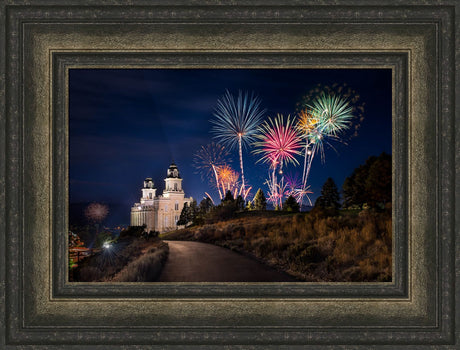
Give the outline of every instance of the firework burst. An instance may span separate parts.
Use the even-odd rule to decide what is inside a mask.
[[[205,146],[203,146],[194,154],[193,165],[198,171],[203,181],[206,178],[213,178],[215,175],[215,169],[219,167],[224,166],[232,161],[228,158],[229,154],[224,146],[222,146],[219,144],[213,142]]]
[[[304,162],[301,192],[305,194],[308,189],[307,182],[313,160],[316,154],[321,153],[321,161],[325,161],[324,145],[325,143],[334,148],[327,140],[331,140],[342,141],[339,135],[350,128],[353,120],[355,116],[353,112],[359,110],[364,111],[363,105],[355,109],[352,105],[357,103],[359,97],[353,90],[349,89],[346,92],[345,86],[338,86],[336,83],[332,88],[327,87],[322,91],[318,87],[312,91],[304,102],[301,104],[302,108],[299,112],[299,120],[297,124],[297,129],[305,141],[304,146]],[[358,128],[356,126],[355,134]]]
[[[347,108],[351,108],[351,113],[353,117],[351,121],[353,126],[346,134],[342,133],[340,139],[345,142],[349,141],[352,138],[357,136],[360,125],[364,119],[365,103],[360,101],[360,95],[352,88],[345,83],[341,84],[335,83],[331,85],[325,85],[319,84],[313,88],[312,87],[306,95],[305,94],[297,105],[297,111],[299,115],[307,108],[311,108],[313,104],[312,101],[320,100],[322,96],[330,96],[347,102]]]
[[[234,171],[230,166],[226,165],[217,168],[217,174],[220,188],[222,192],[221,200],[224,197],[226,192],[229,191],[233,194],[235,198],[241,191],[238,180],[239,176],[238,172]]]
[[[252,152],[263,156],[258,160],[269,164],[272,171],[266,182],[269,188],[269,195],[268,200],[272,202],[277,207],[281,208],[283,197],[286,191],[287,186],[284,181],[283,170],[283,166],[289,163],[298,164],[295,156],[300,154],[300,149],[302,148],[301,139],[297,130],[289,116],[284,120],[283,115],[277,115],[274,119],[270,118],[259,127],[259,133],[257,136],[258,141],[254,143],[257,148]],[[278,180],[277,170],[281,176]]]
[[[260,109],[261,100],[252,93],[250,97],[248,92],[239,91],[237,99],[227,90],[223,97],[217,101],[217,106],[214,113],[215,119],[210,122],[214,124],[212,130],[215,135],[214,137],[219,140],[222,144],[230,149],[238,148],[243,192],[245,192],[246,187],[244,173],[242,149],[248,146],[255,141],[255,136],[257,133],[257,128],[261,122],[265,110]]]
[[[219,178],[217,170],[221,167],[227,166],[225,165],[232,161],[228,157],[229,155],[224,146],[211,142],[213,143],[201,147],[199,151],[196,152],[193,161],[194,166],[198,171],[201,176],[202,180],[208,179],[212,179],[215,181],[215,185],[219,193],[219,198],[224,198],[220,190]]]
[[[108,206],[103,204],[97,203],[92,203],[86,207],[84,213],[87,219],[90,221],[97,223],[101,222],[105,219],[109,212]]]
[[[312,194],[313,192],[309,190],[310,186],[305,187],[304,189],[302,179],[300,179],[297,173],[293,174],[289,174],[285,176],[286,190],[284,194],[286,197],[293,196],[301,207],[305,198],[307,199],[310,205],[312,205],[311,199],[309,198],[309,194]]]
[[[309,106],[313,112],[313,118],[316,122],[315,125],[317,125],[321,133],[330,136],[337,137],[337,134],[349,128],[351,124],[351,120],[353,119],[352,108],[347,100],[343,99],[340,95],[327,95],[323,93],[316,99],[312,102],[313,103]]]
[[[253,151],[254,154],[262,154],[260,161],[268,163],[274,168],[278,167],[281,173],[284,164],[292,163],[299,164],[295,157],[295,156],[300,154],[300,150],[302,147],[299,134],[289,116],[287,117],[285,122],[283,115],[278,114],[274,119],[270,118],[262,124],[259,128],[260,133],[256,136],[259,141],[255,142],[254,145],[259,148]]]

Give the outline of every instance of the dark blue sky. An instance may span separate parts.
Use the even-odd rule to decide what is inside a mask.
[[[192,196],[199,202],[207,191],[217,200],[217,193],[211,189],[207,181],[203,182],[193,167],[193,156],[201,146],[210,143],[212,139],[210,120],[217,101],[227,90],[236,95],[239,89],[254,92],[260,97],[267,116],[274,116],[278,113],[295,115],[297,102],[317,85],[330,86],[335,83],[353,88],[359,96],[358,104],[365,103],[363,117],[357,137],[347,139],[346,143],[330,142],[336,150],[326,146],[324,164],[318,156],[314,159],[309,180],[313,193],[311,197],[313,203],[320,194],[321,188],[327,177],[332,177],[340,189],[347,176],[371,155],[378,155],[383,152],[391,153],[392,130],[391,121],[391,69],[237,69],[230,70],[216,69],[71,69],[69,75],[70,119],[69,123],[70,189],[70,203],[95,201],[110,204],[115,203],[126,209],[112,214],[111,222],[128,224],[130,206],[139,199],[144,178],[153,177],[158,193],[162,192],[167,168],[173,159],[178,166],[183,180],[183,187],[187,196]],[[246,182],[253,186],[252,195],[260,187],[267,193],[267,186],[263,184],[268,174],[267,164],[255,163],[258,158],[247,150],[243,153]],[[239,171],[237,150],[232,153],[234,170]],[[301,178],[302,166],[295,168],[291,166],[284,173],[298,173]]]

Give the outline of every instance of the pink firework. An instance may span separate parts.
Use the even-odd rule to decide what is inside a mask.
[[[109,212],[108,206],[103,204],[97,203],[91,203],[91,204],[87,206],[84,212],[85,215],[88,220],[95,222],[100,222],[104,220],[108,214]]]
[[[271,167],[276,168],[278,167],[281,173],[284,164],[290,163],[299,164],[295,157],[295,156],[300,154],[300,149],[302,148],[301,139],[296,128],[291,121],[290,116],[287,117],[285,122],[283,115],[278,114],[276,118],[265,121],[259,128],[260,133],[256,136],[260,141],[255,142],[254,145],[259,148],[254,151],[255,154],[262,154],[261,161],[269,163]]]

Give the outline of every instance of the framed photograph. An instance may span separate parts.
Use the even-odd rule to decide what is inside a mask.
[[[4,113],[0,113],[1,163],[0,271],[2,300],[1,345],[7,348],[47,347],[176,348],[370,348],[454,348],[459,345],[458,315],[458,224],[455,218],[458,196],[456,165],[458,106],[458,16],[459,6],[455,1],[379,3],[347,2],[237,2],[229,5],[216,2],[134,2],[128,5],[116,2],[66,2],[1,2],[1,103]],[[256,120],[251,128],[228,133],[236,112]],[[140,258],[149,254],[161,267],[140,279]],[[192,252],[191,244],[211,246],[217,253],[197,247],[194,257],[177,260],[180,250]],[[117,268],[102,277],[100,267],[109,261]],[[232,254],[223,270],[202,267],[223,265],[222,252]],[[265,271],[236,277],[231,266],[248,271]],[[391,193],[376,191],[378,184],[390,182]],[[356,236],[367,239],[366,249],[357,250]],[[367,185],[364,198],[358,196],[360,185]],[[372,220],[375,230],[362,228]],[[226,159],[217,164],[216,153]],[[167,264],[177,261],[175,270]],[[284,136],[292,136],[286,145]]]
[[[218,69],[86,69],[70,68],[68,72],[69,119],[69,281],[76,282],[288,282],[392,282],[392,68],[368,69],[290,69],[286,68]]]

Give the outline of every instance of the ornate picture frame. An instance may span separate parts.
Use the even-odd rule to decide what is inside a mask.
[[[458,120],[458,72],[459,4],[454,1],[429,1],[420,7],[416,1],[380,1],[377,5],[359,1],[324,1],[320,6],[312,1],[238,1],[229,6],[215,1],[130,2],[129,6],[115,0],[100,2],[88,0],[83,3],[59,1],[1,1],[1,85],[0,142],[0,216],[1,315],[1,345],[13,349],[25,346],[60,347],[82,346],[199,348],[220,346],[261,348],[337,346],[363,348],[391,345],[397,347],[416,345],[420,348],[454,348],[459,342],[457,300],[460,281],[455,272],[459,270],[458,225],[458,175],[456,171],[458,136],[455,125]],[[180,283],[160,284],[138,283],[97,284],[67,282],[66,245],[68,222],[68,69],[79,66],[98,68],[111,67],[179,68],[272,67],[320,68],[337,67],[390,67],[393,71],[393,281],[389,283]]]

